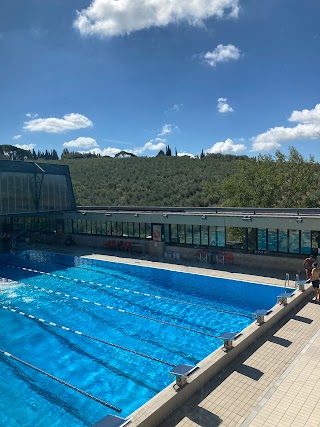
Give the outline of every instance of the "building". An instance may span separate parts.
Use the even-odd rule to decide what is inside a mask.
[[[28,242],[42,242],[56,244],[74,244],[78,246],[89,246],[106,249],[145,253],[158,258],[191,259],[201,262],[233,262],[241,264],[272,266],[294,271],[301,268],[300,259],[311,253],[318,255],[320,244],[320,209],[265,209],[243,208],[170,208],[148,207],[117,207],[113,206],[89,207],[76,206],[68,167],[63,165],[46,164],[0,160],[0,227],[3,251],[19,236],[28,236]]]

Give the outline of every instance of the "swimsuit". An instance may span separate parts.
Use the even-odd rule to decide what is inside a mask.
[[[319,279],[312,281],[312,284],[313,288],[318,288],[319,290],[319,283],[320,283]]]

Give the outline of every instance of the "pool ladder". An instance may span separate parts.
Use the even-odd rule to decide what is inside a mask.
[[[289,273],[286,273],[285,279],[285,283],[284,287],[286,288],[289,287],[290,283],[290,277]]]
[[[11,241],[11,247],[10,249],[11,253],[14,253],[16,248],[17,240],[17,239],[25,233],[28,231],[26,230],[22,230],[21,232],[21,230],[16,233],[16,234],[12,236]]]

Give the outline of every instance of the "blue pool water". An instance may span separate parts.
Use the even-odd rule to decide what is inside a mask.
[[[195,365],[223,343],[215,337],[226,331],[240,332],[252,322],[251,313],[257,309],[270,309],[276,302],[276,298],[284,289],[278,287],[124,264],[107,262],[44,252],[26,251],[0,255],[0,298],[0,349],[102,400],[122,409],[121,416],[126,417],[173,381],[169,374],[173,365],[184,364]],[[12,427],[73,427],[90,426],[109,413],[116,414],[112,409],[5,355],[0,352],[0,424]],[[86,336],[61,328],[61,326],[86,334]]]

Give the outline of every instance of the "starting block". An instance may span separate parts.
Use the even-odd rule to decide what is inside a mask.
[[[259,309],[252,313],[253,318],[255,318],[257,323],[259,326],[264,323],[265,323],[265,316],[269,314],[271,311],[272,310]]]
[[[284,306],[288,304],[288,298],[292,296],[292,294],[288,293],[283,293],[278,296],[277,295],[277,300],[278,304],[280,304],[284,305]]]
[[[224,349],[227,351],[233,348],[233,342],[239,335],[240,337],[240,333],[232,332],[226,332],[219,336],[218,339],[222,339],[224,342]]]
[[[188,375],[190,375],[197,367],[189,365],[182,364],[175,366],[170,372],[170,374],[175,376],[176,378],[176,384],[173,386],[178,385],[176,386],[181,387],[183,386],[187,383]]]

